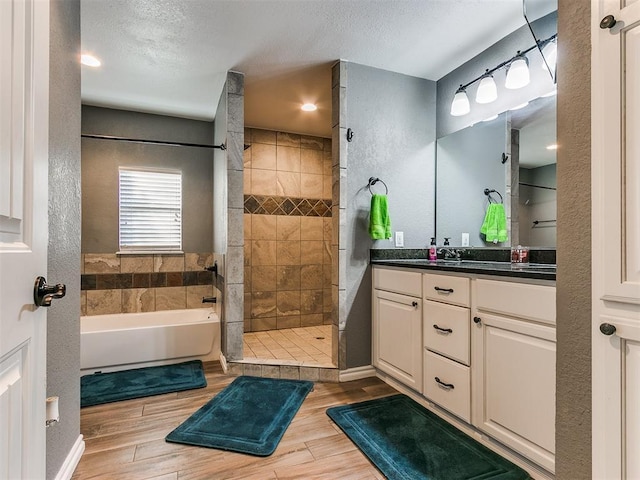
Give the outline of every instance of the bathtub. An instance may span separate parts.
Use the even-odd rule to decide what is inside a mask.
[[[218,360],[220,352],[220,323],[217,315],[212,309],[189,309],[139,313],[81,316],[81,370],[83,374],[98,371],[107,372],[146,366],[159,365],[197,358],[204,360]]]

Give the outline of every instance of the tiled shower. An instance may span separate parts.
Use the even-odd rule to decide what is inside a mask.
[[[331,236],[332,232],[331,211],[332,179],[331,139],[260,129],[245,129],[245,144],[250,145],[244,152],[245,307],[244,332],[252,332],[331,324]]]

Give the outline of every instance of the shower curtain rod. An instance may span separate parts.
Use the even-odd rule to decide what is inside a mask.
[[[225,144],[215,145],[180,142],[164,141],[156,140],[136,139],[113,136],[89,134],[81,134],[81,138],[89,138],[103,140],[110,140],[137,143],[148,144],[172,146],[180,146],[226,150]]]

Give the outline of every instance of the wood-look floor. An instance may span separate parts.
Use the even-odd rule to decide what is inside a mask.
[[[86,450],[72,478],[78,480],[102,478],[135,480],[140,479],[168,480],[225,479],[384,479],[381,474],[328,417],[325,412],[328,407],[386,396],[397,392],[377,378],[370,378],[344,383],[317,383],[304,402],[282,439],[274,454],[268,457],[259,457],[207,448],[168,443],[164,441],[165,436],[231,382],[235,377],[224,376],[218,362],[205,365],[207,388],[84,408],[81,411],[81,432],[86,443]]]

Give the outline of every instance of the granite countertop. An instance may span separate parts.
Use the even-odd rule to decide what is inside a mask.
[[[533,263],[518,265],[512,264],[504,258],[505,249],[495,249],[495,256],[487,249],[465,249],[460,260],[440,258],[436,261],[430,261],[426,259],[426,251],[420,250],[409,252],[405,250],[393,249],[378,250],[372,249],[370,255],[372,265],[378,265],[441,271],[457,272],[473,274],[501,276],[556,281],[556,265],[550,261],[555,261],[555,251],[546,250],[537,252],[532,257]]]

